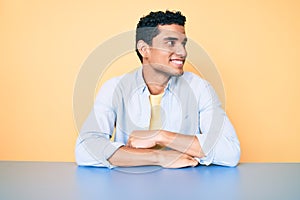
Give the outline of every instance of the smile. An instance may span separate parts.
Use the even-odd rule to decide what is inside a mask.
[[[171,59],[170,61],[177,66],[181,67],[182,65],[183,67],[184,61],[184,60],[175,59]]]

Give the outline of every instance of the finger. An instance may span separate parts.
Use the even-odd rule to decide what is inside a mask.
[[[190,165],[194,167],[197,166],[199,164],[198,161],[193,158],[190,163],[192,164]]]
[[[131,147],[132,147],[131,141],[129,139],[126,144],[126,146]]]

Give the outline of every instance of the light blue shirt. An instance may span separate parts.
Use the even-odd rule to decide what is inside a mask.
[[[134,130],[148,130],[149,128],[151,113],[151,107],[149,99],[150,93],[142,75],[142,67],[125,75],[111,79],[104,84],[97,95],[93,108],[83,126],[78,137],[75,151],[77,164],[85,166],[99,166],[112,168],[113,166],[107,161],[110,157],[117,149],[126,144],[130,134]],[[240,156],[240,145],[234,129],[222,107],[220,102],[215,92],[210,84],[205,80],[190,72],[185,72],[181,77],[172,77],[169,81],[165,89],[161,102],[162,129],[178,133],[190,135],[196,135],[204,153],[205,157],[198,159],[199,163],[205,165],[214,164],[228,166],[237,166]],[[109,141],[115,128],[115,141]]]

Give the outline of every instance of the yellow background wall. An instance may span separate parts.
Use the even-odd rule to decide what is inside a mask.
[[[169,1],[154,0],[146,1],[128,0],[126,4],[122,1],[72,1],[66,0],[38,1],[30,0],[26,1],[0,0],[0,121],[1,125],[0,136],[0,160],[68,161],[74,161],[74,146],[77,135],[77,128],[74,122],[72,103],[74,85],[81,65],[94,48],[114,35],[134,29],[139,18],[153,10],[181,10],[187,17],[186,33],[205,49],[216,65],[222,77],[226,93],[226,110],[235,127],[241,143],[242,151],[241,162],[300,162],[299,144],[300,140],[300,81],[299,77],[300,73],[300,3],[291,0],[281,1]],[[137,58],[132,54],[113,64],[122,68],[127,59],[129,68],[133,64],[139,65]],[[117,74],[128,68],[113,73]],[[102,81],[108,78],[107,74]]]

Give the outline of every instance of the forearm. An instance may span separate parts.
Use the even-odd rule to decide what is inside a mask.
[[[112,165],[117,166],[134,166],[153,165],[159,165],[158,158],[157,150],[149,149],[140,149],[124,146],[115,151],[115,152],[108,160]]]
[[[200,158],[204,157],[204,154],[201,147],[199,142],[196,136],[192,135],[186,135],[163,130],[164,131],[160,131],[160,133],[157,138],[157,143],[160,145],[165,146],[170,148],[181,152],[191,156]]]
[[[191,156],[200,158],[204,157],[204,154],[201,147],[199,142],[196,136],[192,135],[186,135],[163,130],[155,131],[157,130],[138,130],[132,132],[129,139],[127,143],[127,146],[144,149],[153,147],[156,145],[164,146],[168,147],[172,149],[188,155]]]
[[[111,164],[117,166],[135,166],[152,165],[156,165],[168,168],[178,168],[191,166],[195,166],[199,163],[194,158],[186,154],[173,150],[163,150],[145,149],[141,149],[133,148],[126,146],[120,148],[108,159]]]

